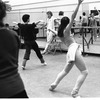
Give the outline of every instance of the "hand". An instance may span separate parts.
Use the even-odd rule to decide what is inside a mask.
[[[84,0],[78,0],[78,4],[80,5]]]

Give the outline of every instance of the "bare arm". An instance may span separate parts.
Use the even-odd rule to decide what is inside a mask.
[[[56,31],[52,29],[47,29],[50,31],[55,35],[57,35],[57,31]]]
[[[76,16],[81,3],[84,1],[82,0],[78,0],[78,4],[74,12],[71,17],[71,20],[68,27],[67,27],[66,31],[70,31],[73,24],[73,22]]]
[[[46,27],[47,25],[47,23],[45,23],[41,28],[41,29]]]
[[[41,21],[39,21],[34,24],[38,25]]]

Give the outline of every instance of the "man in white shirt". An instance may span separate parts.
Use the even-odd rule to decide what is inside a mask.
[[[54,19],[53,15],[51,11],[48,11],[47,14],[48,19],[47,20],[47,41],[44,51],[41,53],[44,54],[48,52],[48,48],[51,43],[53,40],[56,34],[55,34],[48,29],[50,29],[55,31],[55,17]]]

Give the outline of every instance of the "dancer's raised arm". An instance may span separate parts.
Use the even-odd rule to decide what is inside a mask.
[[[83,1],[84,0],[78,0],[78,4],[74,12],[71,17],[71,20],[67,29],[70,30],[73,24],[73,22],[76,16],[79,9],[80,5]]]

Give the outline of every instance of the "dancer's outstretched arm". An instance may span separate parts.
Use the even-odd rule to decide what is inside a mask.
[[[64,32],[68,34],[69,32],[67,31],[70,31],[73,24],[73,22],[76,16],[79,9],[80,5],[83,1],[84,0],[78,0],[78,4],[74,12],[71,17],[71,20],[67,28],[66,27],[66,32]]]

